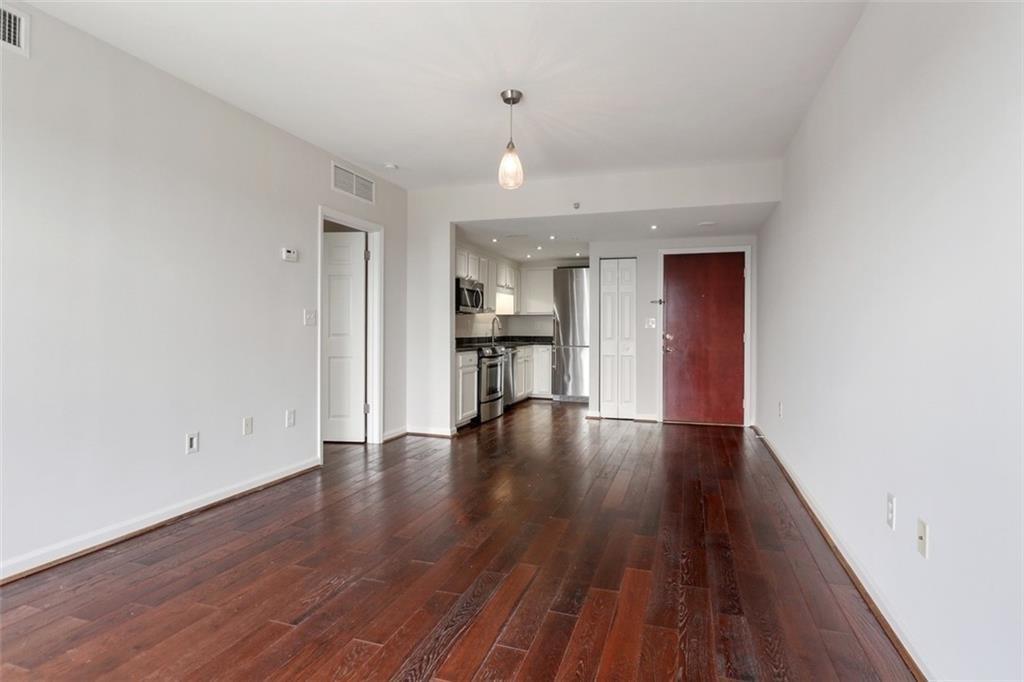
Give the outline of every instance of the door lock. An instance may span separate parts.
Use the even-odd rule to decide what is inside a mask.
[[[669,346],[664,346],[663,349],[665,353],[670,353],[674,352],[674,348],[673,348]]]

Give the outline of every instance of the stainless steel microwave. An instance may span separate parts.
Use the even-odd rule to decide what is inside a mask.
[[[457,313],[468,313],[470,314],[486,312],[485,305],[484,286],[482,282],[466,278],[456,278],[455,297],[455,309]]]

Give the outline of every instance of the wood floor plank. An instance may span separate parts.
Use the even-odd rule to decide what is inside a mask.
[[[603,651],[597,677],[601,680],[611,680],[634,679],[639,665],[642,643],[644,614],[651,589],[652,572],[633,569],[626,569],[623,577],[615,614],[605,647]]]
[[[498,420],[464,429],[453,440],[407,436],[380,445],[326,444],[324,467],[0,587],[0,674],[4,679],[283,680],[491,679],[611,679],[911,679],[910,673],[763,442],[739,428],[586,420],[584,405],[524,400]]]
[[[557,680],[591,680],[596,676],[605,642],[615,611],[619,593],[601,589],[591,588],[585,601],[556,675]]]
[[[556,675],[573,630],[577,621],[576,617],[553,611],[548,611],[534,641],[518,671],[515,679],[527,682],[552,679]]]
[[[446,658],[436,674],[438,678],[456,680],[472,677],[495,641],[506,621],[535,575],[537,566],[519,563],[502,583]]]

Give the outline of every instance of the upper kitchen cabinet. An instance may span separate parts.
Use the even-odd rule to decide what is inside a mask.
[[[456,262],[455,273],[456,277],[465,278],[469,277],[469,261],[468,263],[469,254],[467,250],[460,248],[456,249]]]
[[[553,276],[554,266],[549,267],[533,267],[522,270],[522,282],[520,294],[520,312],[526,314],[551,314],[553,310]]]

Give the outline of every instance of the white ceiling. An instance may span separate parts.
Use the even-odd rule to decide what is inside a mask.
[[[513,86],[526,92],[516,111],[515,137],[529,178],[779,157],[862,10],[862,3],[460,3],[100,2],[34,2],[37,7],[284,129],[408,188],[493,181],[507,137],[507,109],[499,102],[498,91]],[[384,171],[386,161],[401,165],[397,172]]]
[[[750,204],[677,208],[639,211],[516,219],[505,219],[461,222],[457,226],[460,240],[481,246],[508,258],[519,262],[572,258],[577,254],[588,256],[588,243],[592,241],[630,241],[702,236],[750,234],[755,232],[768,218],[776,202]],[[651,230],[651,225],[658,225],[656,230]]]

